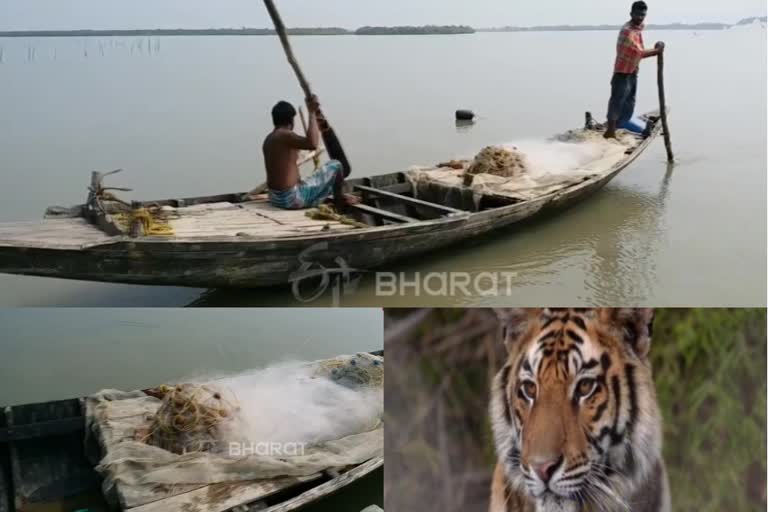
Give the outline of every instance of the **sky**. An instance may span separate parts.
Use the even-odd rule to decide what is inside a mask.
[[[467,24],[476,27],[572,24],[619,24],[627,18],[631,1],[595,0],[580,2],[568,0],[275,0],[286,26],[333,26],[352,28],[367,25]],[[190,28],[269,27],[271,23],[261,0],[0,0],[0,30],[37,30]],[[704,2],[700,0],[646,0],[649,5],[648,23],[698,22],[707,21],[734,23],[745,17],[766,15],[766,0],[730,0],[726,2]]]

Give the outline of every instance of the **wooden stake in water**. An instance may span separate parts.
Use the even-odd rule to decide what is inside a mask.
[[[667,119],[663,73],[663,52],[658,54],[657,59],[657,63],[658,69],[657,76],[659,100],[661,120],[662,124],[665,144],[668,162],[673,162],[674,158],[671,145],[670,134]]]

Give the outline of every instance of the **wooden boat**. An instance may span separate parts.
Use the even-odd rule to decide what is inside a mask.
[[[88,456],[99,451],[94,440],[86,435],[85,412],[85,399],[70,399],[37,404],[4,407],[0,416],[0,512],[21,512],[41,509],[36,507],[62,507],[41,510],[67,510],[88,509],[92,512],[109,510],[100,493],[101,480]],[[334,494],[347,486],[379,471],[383,466],[383,457],[378,457],[355,466],[297,478],[289,477],[268,480],[210,485],[168,498],[129,509],[122,512],[222,512],[240,510],[243,505],[262,512],[291,512]],[[384,355],[381,350],[373,354]]]
[[[525,201],[486,192],[479,199],[470,188],[448,188],[438,184],[416,185],[402,171],[347,181],[347,186],[363,200],[347,214],[365,227],[355,226],[334,220],[309,219],[304,212],[274,209],[264,197],[251,201],[246,193],[134,202],[129,206],[136,215],[127,227],[115,221],[115,213],[128,207],[116,202],[102,182],[104,175],[94,172],[88,202],[68,210],[50,210],[41,222],[0,223],[0,273],[21,274],[109,282],[214,288],[238,287],[245,288],[292,283],[330,272],[339,274],[373,269],[403,258],[425,253],[494,231],[548,212],[561,211],[598,191],[642,154],[661,131],[661,123],[656,123],[649,137],[637,141],[620,160],[580,182]],[[172,210],[172,235],[142,234],[139,213],[151,208]],[[656,116],[655,111],[643,117]]]

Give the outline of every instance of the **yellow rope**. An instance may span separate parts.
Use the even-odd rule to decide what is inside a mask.
[[[337,213],[330,205],[322,204],[314,209],[309,210],[304,214],[308,217],[315,220],[325,220],[338,222],[359,228],[367,228],[371,226],[357,221],[351,218]]]
[[[124,231],[129,232],[136,221],[141,222],[145,236],[174,236],[174,231],[166,218],[146,208],[143,207],[138,209],[123,213],[118,213],[113,215],[114,220],[119,224]]]

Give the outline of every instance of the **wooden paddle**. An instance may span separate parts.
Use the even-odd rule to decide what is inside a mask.
[[[671,145],[670,134],[667,119],[663,72],[664,63],[663,58],[663,51],[657,55],[657,76],[658,90],[660,109],[661,120],[662,124],[666,150],[667,154],[668,162],[673,162],[674,158]]]
[[[313,95],[310,86],[295,57],[289,42],[286,29],[278,12],[274,4],[273,0],[264,0],[264,3],[274,24],[276,32],[279,37],[288,61],[291,66],[306,97],[310,99]],[[343,167],[345,178],[351,172],[351,168],[338,138],[325,117],[318,111],[317,118],[324,144],[330,158],[340,161]]]

